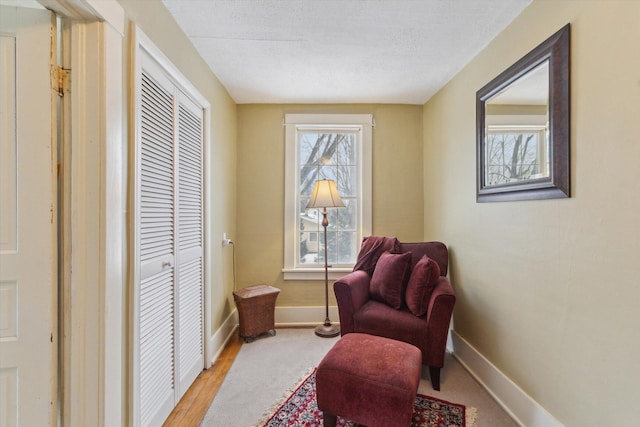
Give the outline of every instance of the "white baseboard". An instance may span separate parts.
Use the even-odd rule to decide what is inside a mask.
[[[468,342],[454,331],[451,331],[451,337],[453,342],[454,356],[520,426],[529,427],[565,427],[557,420],[518,386],[500,371]]]
[[[324,323],[326,312],[326,306],[304,306],[302,307],[276,307],[275,312],[275,321],[276,327],[299,326],[314,326]],[[329,306],[329,316],[333,324],[339,324],[339,316],[337,306]]]
[[[209,340],[209,347],[212,351],[213,356],[209,362],[208,368],[215,362],[224,348],[227,342],[231,337],[238,325],[238,316],[237,311],[235,308]]]

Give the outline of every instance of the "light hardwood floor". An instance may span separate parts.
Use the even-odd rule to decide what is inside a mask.
[[[237,354],[242,346],[243,342],[236,331],[228,341],[220,355],[213,365],[199,375],[169,416],[162,426],[185,426],[198,426],[202,420],[219,389]]]

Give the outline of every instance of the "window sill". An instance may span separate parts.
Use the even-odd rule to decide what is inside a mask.
[[[325,272],[324,268],[309,268],[307,269],[282,269],[284,276],[284,280],[325,280]],[[342,268],[329,268],[328,275],[329,280],[336,280],[353,271],[353,267],[346,267]]]

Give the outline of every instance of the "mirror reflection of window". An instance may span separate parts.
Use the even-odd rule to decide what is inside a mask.
[[[536,179],[544,179],[550,177],[549,160],[549,139],[548,135],[549,123],[549,60],[545,61],[522,76],[486,102],[485,107],[485,116],[486,134],[484,153],[486,164],[484,180],[486,186],[496,186]]]

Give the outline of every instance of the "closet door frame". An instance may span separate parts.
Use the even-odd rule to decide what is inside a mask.
[[[207,236],[210,229],[210,200],[208,188],[210,173],[209,149],[210,145],[210,119],[211,105],[150,39],[132,22],[131,30],[132,38],[131,74],[132,88],[130,134],[131,145],[130,179],[130,209],[132,229],[130,235],[130,249],[134,257],[131,270],[130,303],[130,364],[131,368],[129,380],[132,399],[131,424],[135,426],[141,425],[140,414],[140,386],[139,382],[140,362],[139,332],[140,327],[137,309],[139,305],[139,289],[141,274],[140,268],[139,205],[139,187],[140,175],[138,170],[139,158],[139,132],[141,96],[141,82],[143,55],[148,55],[170,78],[172,82],[183,95],[187,95],[190,100],[202,108],[202,177],[203,253],[202,257],[203,291],[202,295],[203,333],[202,339],[203,345],[204,370],[210,366],[213,351],[209,337],[211,336],[211,313],[209,300],[211,293],[211,264],[209,260],[210,246]],[[179,381],[175,381],[174,386],[176,393],[181,392]],[[173,268],[178,266],[174,259]],[[178,107],[178,102],[176,102],[176,112]]]

